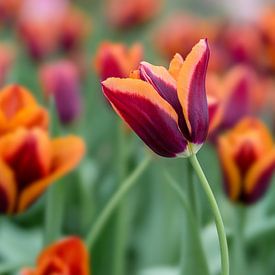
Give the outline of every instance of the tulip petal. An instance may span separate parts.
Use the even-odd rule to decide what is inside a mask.
[[[11,169],[1,160],[0,161],[0,214],[11,214],[15,206],[16,198],[16,193],[17,193],[15,180]]]
[[[19,192],[27,188],[29,184],[38,179],[43,177],[48,174],[50,167],[51,156],[50,143],[47,133],[42,130],[38,128],[32,130],[20,129],[13,133],[5,135],[0,141],[0,149],[1,155],[5,161],[14,172],[16,178],[18,191]]]
[[[181,104],[183,112],[191,137],[189,141],[196,144],[200,144],[204,142],[207,136],[208,130],[208,109],[205,88],[205,80],[208,62],[210,53],[207,41],[202,39],[199,43],[194,46],[190,54],[188,55],[181,68],[179,74],[177,81],[177,89],[179,100]]]
[[[22,212],[24,210],[39,197],[48,186],[61,177],[70,171],[79,163],[83,156],[85,152],[85,145],[82,139],[74,136],[67,136],[69,137],[60,138],[53,140],[51,144],[52,158],[52,165],[50,174],[43,178],[33,183],[23,190],[20,197],[19,201],[18,212]]]
[[[151,84],[154,88],[160,95],[164,99],[173,107],[176,112],[178,116],[178,123],[185,137],[189,139],[189,132],[182,112],[182,108],[178,98],[177,92],[177,88],[175,79],[171,76],[167,69],[161,66],[155,66],[150,64],[146,62],[141,62],[139,69],[140,73],[140,78],[145,81]]]
[[[38,259],[38,266],[44,265],[45,266],[48,261],[53,259],[57,260],[63,264],[64,266],[68,270],[68,274],[87,275],[89,275],[89,256],[86,248],[83,242],[79,238],[75,237],[69,237],[53,244],[46,248],[41,254]],[[67,274],[67,272],[65,272],[61,274]]]
[[[184,62],[184,61],[181,55],[177,53],[176,53],[172,60],[171,61],[169,66],[169,70],[168,70],[170,74],[174,77],[175,80],[177,80],[179,75],[180,70]]]
[[[232,151],[229,140],[223,137],[220,137],[218,141],[218,148],[220,160],[221,162],[224,179],[224,184],[225,190],[228,195],[232,200],[236,200],[238,199],[241,192],[241,176],[232,154]]]
[[[47,130],[48,124],[48,114],[46,110],[38,105],[35,100],[32,96],[30,92],[24,88],[18,85],[11,85],[3,89],[0,93],[0,134],[16,129],[18,126],[30,128],[36,126]]]
[[[245,179],[244,186],[244,190],[243,199],[248,203],[252,203],[258,200],[266,191],[270,183],[272,175],[273,175],[275,168],[275,148],[274,148],[270,151],[252,166],[247,175]]]
[[[114,108],[121,118],[126,121],[129,125],[137,134],[153,151],[162,156],[167,157],[174,157],[183,152],[186,148],[186,141],[179,129],[178,124],[178,117],[175,111],[169,103],[163,99],[153,87],[147,82],[137,79],[126,79],[110,78],[102,83],[104,95],[108,98]]]

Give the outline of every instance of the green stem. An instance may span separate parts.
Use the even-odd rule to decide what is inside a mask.
[[[125,200],[122,200],[120,203],[116,212],[116,217],[115,240],[114,249],[115,249],[114,253],[113,272],[114,275],[123,275],[125,271],[124,272],[125,262],[125,256],[127,233],[127,226],[126,221],[127,211],[127,207],[125,204]],[[126,175],[127,157],[127,144],[126,135],[124,131],[124,126],[125,128],[124,122],[119,121],[118,125],[117,134],[118,150],[117,154],[118,174],[119,183],[122,183]]]
[[[209,184],[199,163],[195,154],[190,155],[190,160],[204,190],[206,194],[213,213],[215,220],[219,240],[221,255],[221,259],[222,275],[229,275],[229,260],[228,249],[225,231],[221,215],[216,201],[213,193]]]
[[[187,253],[183,253],[183,259],[182,271],[181,269],[182,274],[189,274],[194,271],[195,264],[196,266],[196,271],[195,273],[207,275],[209,274],[209,268],[207,263],[207,259],[204,251],[200,231],[196,219],[190,206],[186,195],[182,189],[176,181],[172,179],[172,177],[167,173],[165,174],[168,183],[172,189],[179,199],[186,213],[186,221],[185,223],[188,228],[188,240],[184,238],[185,250],[183,250]],[[190,243],[190,245],[187,244]]]
[[[64,201],[65,197],[64,196],[65,193],[64,182],[62,181],[52,184],[49,189],[46,196],[45,222],[45,229],[44,244],[47,245],[57,239],[61,236],[62,228],[62,218],[64,211]]]
[[[199,223],[199,217],[197,199],[196,188],[194,180],[194,171],[192,167],[191,162],[188,161],[187,164],[187,179],[188,177],[187,187],[188,195],[190,203],[190,207],[192,208],[193,212],[193,214]]]
[[[137,180],[142,174],[148,166],[151,160],[151,159],[150,155],[149,157],[145,158],[142,163],[140,163],[138,167],[126,178],[112,197],[108,203],[105,207],[92,228],[89,232],[86,238],[86,243],[88,248],[91,248],[93,246],[106,223],[108,219],[113,212],[124,197],[125,194],[134,186],[137,181]]]
[[[232,252],[231,256],[232,262],[232,274],[240,274],[244,275],[246,274],[246,270],[245,249],[245,243],[244,239],[245,221],[246,221],[245,216],[246,208],[242,205],[237,205],[235,210],[235,219],[236,217],[234,232],[234,238],[232,246]]]

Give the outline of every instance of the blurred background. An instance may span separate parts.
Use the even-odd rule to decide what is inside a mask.
[[[220,135],[229,130],[247,115],[257,117],[266,124],[273,135],[275,131],[274,105],[275,101],[275,2],[261,0],[225,1],[211,0],[135,0],[131,1],[123,0],[0,0],[0,87],[10,83],[17,83],[28,88],[42,105],[49,109],[49,96],[53,94],[58,112],[52,112],[51,125],[58,128],[58,134],[77,134],[86,141],[87,151],[85,158],[75,171],[61,180],[65,185],[65,208],[62,223],[62,236],[76,235],[84,238],[101,211],[121,182],[140,162],[146,154],[152,154],[136,135],[123,124],[104,98],[101,89],[100,81],[109,76],[103,55],[111,55],[125,78],[143,59],[155,65],[167,66],[176,52],[185,57],[200,38],[208,38],[211,54],[206,86],[208,95],[215,97],[224,110],[209,135],[209,139],[198,155],[218,201],[225,224],[232,261],[234,266],[233,242],[239,223],[243,220],[241,241],[245,265],[236,272],[232,267],[232,275],[275,275],[275,194],[274,179],[270,181],[268,190],[254,205],[230,200],[224,190],[222,171],[216,141]],[[92,275],[152,275],[207,274],[199,271],[193,231],[184,209],[167,183],[170,179],[177,181],[188,195],[188,185],[190,181],[189,165],[187,159],[165,159],[154,155],[152,164],[140,178],[134,189],[128,194],[107,224],[90,253],[91,257]],[[0,216],[0,264],[9,263],[21,266],[32,266],[43,245],[45,200],[44,196],[26,212],[13,217]],[[211,274],[220,274],[220,257],[215,225],[206,199],[194,176],[193,181],[197,198],[198,217],[203,245]],[[192,268],[182,273],[188,265]]]

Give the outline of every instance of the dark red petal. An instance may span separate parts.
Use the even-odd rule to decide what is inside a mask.
[[[168,109],[160,104],[164,104],[168,105],[149,84],[141,80],[127,79],[108,79],[107,82],[103,82],[103,92],[118,113],[147,145],[156,153],[165,157],[174,157],[183,152],[186,148],[187,143],[178,127],[176,114],[170,105],[171,113],[173,110],[174,117],[170,114]],[[148,98],[150,92],[153,94],[152,98]]]

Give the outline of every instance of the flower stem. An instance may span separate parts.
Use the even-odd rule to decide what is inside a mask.
[[[213,213],[215,220],[218,235],[219,239],[221,255],[221,259],[222,275],[229,275],[229,260],[228,249],[225,231],[221,215],[216,201],[214,195],[208,182],[203,171],[195,154],[190,155],[190,160],[195,171],[206,194]]]
[[[148,157],[144,159],[142,163],[140,163],[138,167],[123,181],[119,188],[112,197],[108,203],[105,207],[92,228],[89,232],[86,238],[86,243],[88,248],[94,247],[93,246],[97,239],[101,231],[105,225],[108,219],[113,212],[124,197],[125,194],[131,189],[148,166],[151,160],[151,159],[150,155]]]
[[[245,206],[241,205],[236,205],[235,208],[235,214],[236,218],[234,232],[234,237],[232,247],[231,261],[232,263],[232,274],[236,274],[238,273],[244,275],[246,274],[246,267],[245,246],[244,235],[246,216],[245,218],[246,211]]]
[[[199,225],[199,215],[197,199],[196,188],[194,180],[194,171],[192,167],[192,165],[188,160],[187,165],[187,179],[188,177],[187,187],[188,195],[190,203],[190,207],[192,208],[193,212],[193,214],[197,220],[197,221]]]
[[[191,273],[209,275],[209,269],[205,252],[204,251],[199,227],[187,197],[178,183],[167,173],[165,175],[168,183],[171,188],[180,200],[181,204],[185,210],[185,224],[186,228],[185,229],[187,234],[183,234],[184,238],[184,252],[182,258],[181,274],[191,274]],[[188,235],[188,239],[186,239],[186,235]],[[195,267],[195,272],[193,271]]]

